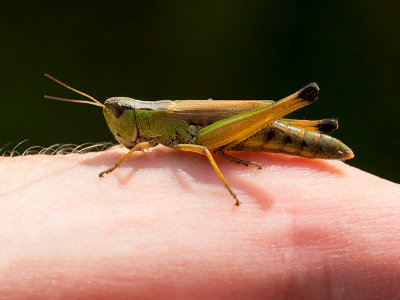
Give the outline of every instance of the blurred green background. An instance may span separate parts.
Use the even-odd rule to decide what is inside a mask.
[[[313,119],[338,116],[341,128],[334,135],[351,147],[356,156],[347,163],[388,179],[399,182],[399,101],[398,96],[400,61],[400,34],[399,1],[358,1],[73,1],[10,1],[1,3],[0,18],[0,48],[1,132],[0,147],[10,142],[11,147],[25,139],[30,139],[17,149],[21,151],[32,145],[49,146],[56,143],[76,143],[112,141],[113,137],[107,128],[100,109],[92,106],[57,102],[43,99],[44,94],[63,97],[82,98],[46,79],[42,74],[46,72],[103,101],[110,96],[127,96],[144,100],[169,99],[280,99],[311,81],[319,82],[321,89],[320,99],[315,103],[293,114],[295,117]]]

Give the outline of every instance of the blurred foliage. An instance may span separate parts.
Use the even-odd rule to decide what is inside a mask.
[[[348,163],[387,179],[399,181],[399,102],[397,94],[399,79],[400,27],[399,2],[348,1],[246,1],[12,1],[2,3],[0,13],[0,55],[2,103],[0,121],[1,135],[0,146],[10,142],[14,145],[27,138],[31,139],[22,148],[32,145],[48,146],[57,143],[81,143],[113,140],[99,109],[91,106],[63,103],[42,99],[44,94],[75,98],[80,98],[42,76],[46,72],[103,101],[110,96],[127,96],[144,100],[169,99],[280,99],[311,81],[319,82],[321,89],[320,99],[316,103],[295,113],[295,117],[313,119],[327,117],[339,117],[340,129],[334,135],[351,147],[357,156]]]

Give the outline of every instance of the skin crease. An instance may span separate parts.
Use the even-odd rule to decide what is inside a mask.
[[[118,169],[100,179],[97,174],[112,165],[126,153],[126,149],[118,148],[99,153],[72,154],[60,156],[40,155],[0,159],[0,298],[139,298],[198,298],[351,299],[394,299],[400,297],[400,185],[379,178],[338,161],[311,160],[279,154],[257,153],[229,153],[239,158],[261,162],[265,168],[258,170],[253,166],[245,167],[216,157],[217,164],[242,203],[240,207],[233,206],[233,200],[218,179],[207,159],[201,155],[173,150],[160,146],[144,153],[136,153]]]

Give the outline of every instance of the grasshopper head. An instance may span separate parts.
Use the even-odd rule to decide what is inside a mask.
[[[112,133],[118,142],[127,147],[132,148],[136,144],[137,132],[136,117],[133,104],[133,99],[126,97],[113,97],[106,100],[104,104],[103,111],[106,121]]]
[[[74,88],[47,74],[43,74],[47,77],[64,87],[90,99],[91,101],[72,99],[68,99],[50,96],[45,96],[45,98],[55,100],[67,102],[91,104],[97,106],[102,107],[105,118],[110,129],[117,141],[128,148],[132,148],[136,144],[137,132],[136,116],[134,110],[134,99],[123,97],[115,97],[107,99],[104,104],[101,103],[91,96]]]

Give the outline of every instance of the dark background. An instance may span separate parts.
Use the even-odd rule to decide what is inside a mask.
[[[76,143],[112,141],[113,137],[107,128],[100,109],[92,106],[57,102],[43,99],[44,94],[63,97],[82,98],[46,79],[42,74],[46,72],[95,97],[102,102],[110,96],[127,96],[144,100],[169,99],[280,99],[311,81],[319,82],[321,89],[320,99],[315,103],[293,114],[295,117],[313,119],[338,116],[341,128],[334,135],[351,147],[356,156],[348,163],[387,179],[399,181],[399,72],[400,34],[399,1],[358,1],[117,1],[11,1],[7,4],[1,4],[0,15],[0,82],[1,98],[0,123],[1,129],[0,148],[8,143],[11,148],[24,139],[30,140],[17,148],[21,151],[32,145],[49,146],[56,143]]]

